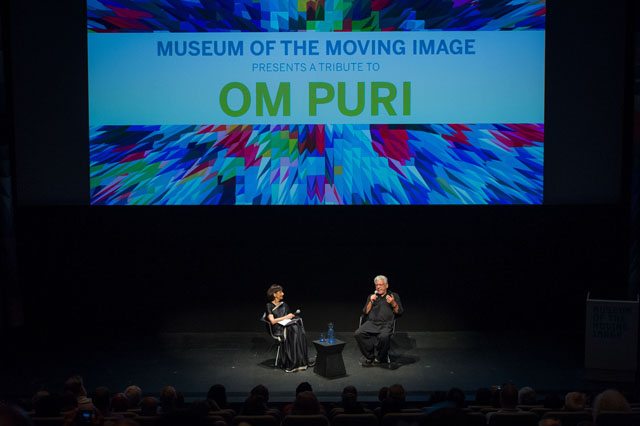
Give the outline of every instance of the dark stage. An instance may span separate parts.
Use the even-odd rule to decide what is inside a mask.
[[[72,373],[81,373],[90,392],[98,386],[106,386],[113,392],[121,391],[129,384],[139,385],[145,393],[157,394],[164,385],[172,384],[190,400],[203,399],[209,387],[216,383],[225,384],[231,400],[242,401],[252,387],[261,383],[269,388],[274,401],[293,399],[295,386],[302,381],[309,381],[320,398],[326,401],[337,399],[344,385],[356,384],[363,399],[374,400],[380,387],[400,382],[406,389],[411,400],[426,401],[430,391],[460,387],[471,396],[476,389],[510,381],[519,386],[531,386],[540,393],[590,388],[583,376],[583,350],[581,337],[567,334],[487,333],[465,332],[398,332],[393,340],[392,349],[396,363],[391,368],[379,367],[362,368],[359,364],[359,353],[352,333],[338,332],[336,337],[347,342],[344,354],[347,377],[326,379],[309,370],[289,374],[272,366],[276,350],[269,352],[270,338],[265,332],[189,333],[164,333],[154,337],[130,338],[100,342],[61,341],[43,353],[35,346],[21,357],[16,368],[4,368],[0,394],[29,396],[42,386],[52,390],[61,389],[63,381]],[[307,331],[307,338],[317,338],[319,331]]]

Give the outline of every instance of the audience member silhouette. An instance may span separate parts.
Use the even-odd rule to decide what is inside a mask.
[[[290,414],[297,415],[312,415],[323,414],[323,410],[315,394],[311,391],[305,391],[297,393],[297,395]]]
[[[594,422],[596,421],[599,414],[604,411],[612,411],[629,412],[631,411],[631,407],[624,395],[615,389],[608,389],[597,395],[593,404],[592,410]]]
[[[142,398],[142,392],[141,388],[135,385],[130,385],[123,392],[127,400],[128,404],[128,409],[138,409]]]
[[[570,392],[565,395],[564,411],[581,411],[585,410],[586,406],[586,394],[579,392]]]
[[[296,388],[295,392],[296,398],[299,393],[307,391],[313,392],[312,385],[308,382],[301,382]],[[283,407],[282,413],[284,417],[285,416],[289,414],[291,414],[293,407],[294,403],[289,403]]]
[[[406,394],[404,389],[402,385],[398,384],[394,384],[389,387],[388,391],[388,395],[386,399],[381,403],[380,412],[380,418],[389,413],[397,413],[402,411],[405,407],[406,398]]]
[[[502,386],[499,395],[499,401],[500,407],[498,411],[494,412],[487,413],[487,422],[489,423],[491,417],[496,413],[514,413],[521,412],[521,410],[517,408],[518,400],[518,390],[516,386],[509,383]]]
[[[366,412],[362,404],[358,402],[358,393],[356,387],[351,385],[344,387],[341,396],[341,401],[338,406],[341,408],[344,414],[362,414]]]
[[[226,389],[222,384],[215,384],[211,386],[207,394],[207,401],[209,402],[212,411],[217,411],[223,409],[228,409],[229,407],[227,400]]]
[[[378,394],[378,400],[381,404],[388,396],[388,393],[389,389],[387,386],[384,386],[380,388]]]
[[[178,396],[177,392],[175,388],[171,386],[166,386],[161,390],[160,397],[160,410],[162,414],[168,413],[176,410],[178,403]]]
[[[158,412],[159,403],[157,399],[153,397],[144,397],[140,403],[140,414],[143,416],[157,416]]]
[[[116,393],[111,399],[111,413],[122,413],[128,411],[130,406],[129,401],[124,393]]]
[[[98,387],[94,392],[93,403],[97,410],[98,409],[103,416],[111,416],[111,395],[109,389],[106,387]]]
[[[14,406],[6,405],[0,403],[0,426],[33,426],[33,423],[30,417],[19,408]]]
[[[63,390],[66,392],[70,392],[75,397],[77,404],[77,408],[80,410],[95,410],[95,407],[91,399],[87,397],[87,393],[84,385],[82,377],[78,375],[74,375],[69,378],[65,381]]]
[[[518,392],[518,405],[532,406],[537,404],[537,396],[535,390],[530,387],[526,386],[521,388]]]

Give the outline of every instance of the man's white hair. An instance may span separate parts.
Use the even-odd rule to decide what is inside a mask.
[[[388,280],[386,276],[382,275],[379,275],[375,277],[373,281],[374,281],[374,285],[377,281],[382,281],[386,284],[388,285]]]

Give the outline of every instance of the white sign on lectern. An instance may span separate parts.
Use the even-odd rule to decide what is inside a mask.
[[[587,377],[593,380],[616,381],[634,381],[637,365],[638,308],[639,304],[638,298],[634,300],[612,300],[592,299],[589,292],[586,302],[585,353],[585,365]]]

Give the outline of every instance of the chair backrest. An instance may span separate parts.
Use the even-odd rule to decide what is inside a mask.
[[[269,320],[268,321],[266,312],[263,312],[260,321],[264,323],[266,329],[270,336],[274,339],[280,341],[280,338],[273,333],[273,327]]]
[[[631,411],[632,412],[616,412],[610,411],[608,412],[601,412],[597,417],[595,422],[596,426],[636,426],[640,425],[640,413]]]
[[[282,423],[283,426],[329,426],[328,418],[325,415],[318,414],[314,415],[287,415],[284,419]]]
[[[545,413],[552,411],[556,411],[549,408],[545,408],[543,407],[541,408],[533,408],[530,410],[528,411],[535,413],[540,418],[542,418],[543,417]]]
[[[408,426],[422,426],[426,424],[426,416],[422,413],[389,413],[384,415],[381,422],[382,426],[395,426],[399,425]]]
[[[133,419],[136,421],[142,426],[150,426],[155,425],[155,424],[159,418],[159,416],[137,416]]]
[[[539,419],[537,415],[531,412],[493,412],[488,418],[488,426],[537,426]]]
[[[210,416],[218,416],[223,418],[225,422],[230,424],[232,421],[234,414],[231,410],[220,410],[218,411],[209,411],[208,414]]]
[[[280,422],[276,417],[269,415],[257,415],[253,416],[247,415],[238,415],[233,418],[233,424],[237,425],[241,423],[247,423],[253,426],[279,426]]]
[[[466,425],[469,419],[468,414],[464,410],[452,407],[442,407],[444,408],[439,408],[427,414],[426,424],[430,426],[462,426]],[[485,417],[480,414],[483,420]]]
[[[225,419],[221,416],[215,415],[208,415],[205,420],[205,424],[210,426],[227,425],[227,423]]]
[[[379,422],[377,416],[372,413],[367,413],[363,414],[337,414],[332,418],[331,422],[332,426],[349,426],[353,425],[360,426],[378,426]]]
[[[468,426],[484,426],[487,424],[485,415],[479,412],[467,412],[467,416],[465,424]]]
[[[592,416],[589,412],[583,411],[548,411],[542,415],[541,419],[548,419],[548,418],[560,420],[563,426],[577,426],[579,422],[586,421],[592,421]]]
[[[31,418],[35,426],[62,426],[64,423],[64,417],[60,416],[58,417],[33,417]]]
[[[132,418],[136,416],[137,414],[134,412],[127,410],[128,411],[120,412],[111,412],[110,418],[111,417],[120,418],[124,417],[128,418]]]

